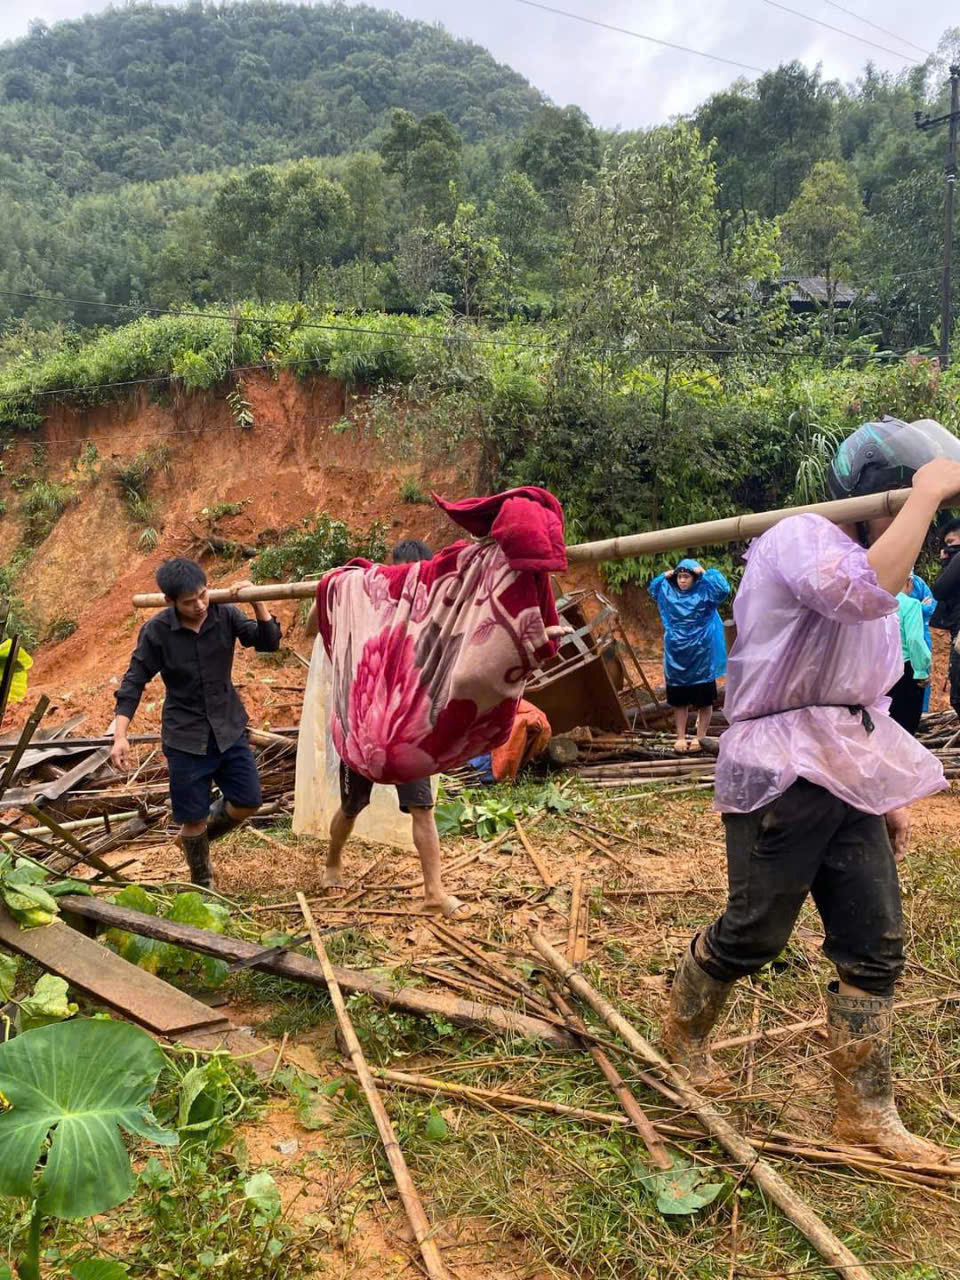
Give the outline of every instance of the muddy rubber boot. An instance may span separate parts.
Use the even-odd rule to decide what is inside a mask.
[[[733,1088],[733,1083],[711,1056],[708,1045],[709,1035],[727,1000],[734,984],[713,979],[696,961],[695,948],[704,946],[699,935],[681,955],[673,982],[669,1009],[661,1037],[665,1055],[672,1064],[684,1070],[692,1087],[702,1092],[713,1093],[730,1092]]]
[[[179,843],[185,856],[189,868],[191,882],[199,887],[206,888],[213,888],[213,875],[209,852],[209,841],[208,836],[205,832],[194,836],[180,836]]]
[[[231,817],[227,811],[224,797],[220,796],[209,811],[206,836],[209,842],[215,841],[241,825],[244,820]]]
[[[869,1146],[890,1158],[912,1163],[935,1164],[947,1162],[953,1154],[909,1132],[902,1123],[894,1102],[891,1063],[892,1018],[893,998],[841,995],[833,982],[826,992],[826,1000],[829,1043],[828,1057],[836,1096],[837,1110],[834,1133],[841,1143]]]

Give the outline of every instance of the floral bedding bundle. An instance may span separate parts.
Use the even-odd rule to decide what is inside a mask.
[[[490,497],[449,504],[433,495],[439,506],[480,541],[454,543],[428,560],[388,567],[357,560],[324,576],[317,589],[320,634],[333,667],[332,740],[341,759],[353,770],[378,783],[402,783],[446,771],[506,741],[528,675],[556,651],[560,629],[548,573],[566,568],[562,508],[554,496],[541,488],[526,487]]]

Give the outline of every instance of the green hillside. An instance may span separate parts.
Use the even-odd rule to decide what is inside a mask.
[[[520,130],[540,103],[540,96],[519,74],[495,62],[485,50],[434,27],[366,6],[263,3],[211,5],[195,2],[183,6],[137,5],[50,26],[35,22],[28,37],[0,48],[0,146],[4,183],[52,180],[65,193],[107,189],[128,181],[149,181],[245,163],[260,163],[307,155],[326,155],[361,148],[377,135],[395,106],[419,115],[442,110],[469,142]]]

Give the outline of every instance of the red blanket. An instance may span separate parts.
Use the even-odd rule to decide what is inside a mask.
[[[354,770],[377,782],[401,783],[449,769],[502,743],[509,735],[527,675],[556,651],[556,640],[546,631],[559,625],[548,576],[550,569],[565,567],[562,507],[547,491],[531,488],[462,503],[439,503],[457,522],[486,539],[478,543],[457,542],[427,561],[388,567],[357,560],[324,576],[317,588],[320,632],[333,665],[332,739],[340,756]]]

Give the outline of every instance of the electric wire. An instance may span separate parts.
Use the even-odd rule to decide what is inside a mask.
[[[766,4],[837,33],[914,64],[918,63],[917,59],[911,56],[889,48],[856,34],[837,27],[803,12],[780,3],[779,0],[763,0]],[[524,4],[528,0],[521,0]]]
[[[931,51],[925,49],[911,41],[879,25],[867,18],[862,16],[840,4],[835,0],[824,0],[828,5],[848,15],[893,39],[912,48],[927,58],[933,56]]]
[[[534,0],[516,0],[516,2],[532,8],[587,24],[618,34],[625,35],[660,46],[718,62],[744,70],[764,74],[767,69],[699,50],[612,24],[581,14],[562,9]]]

